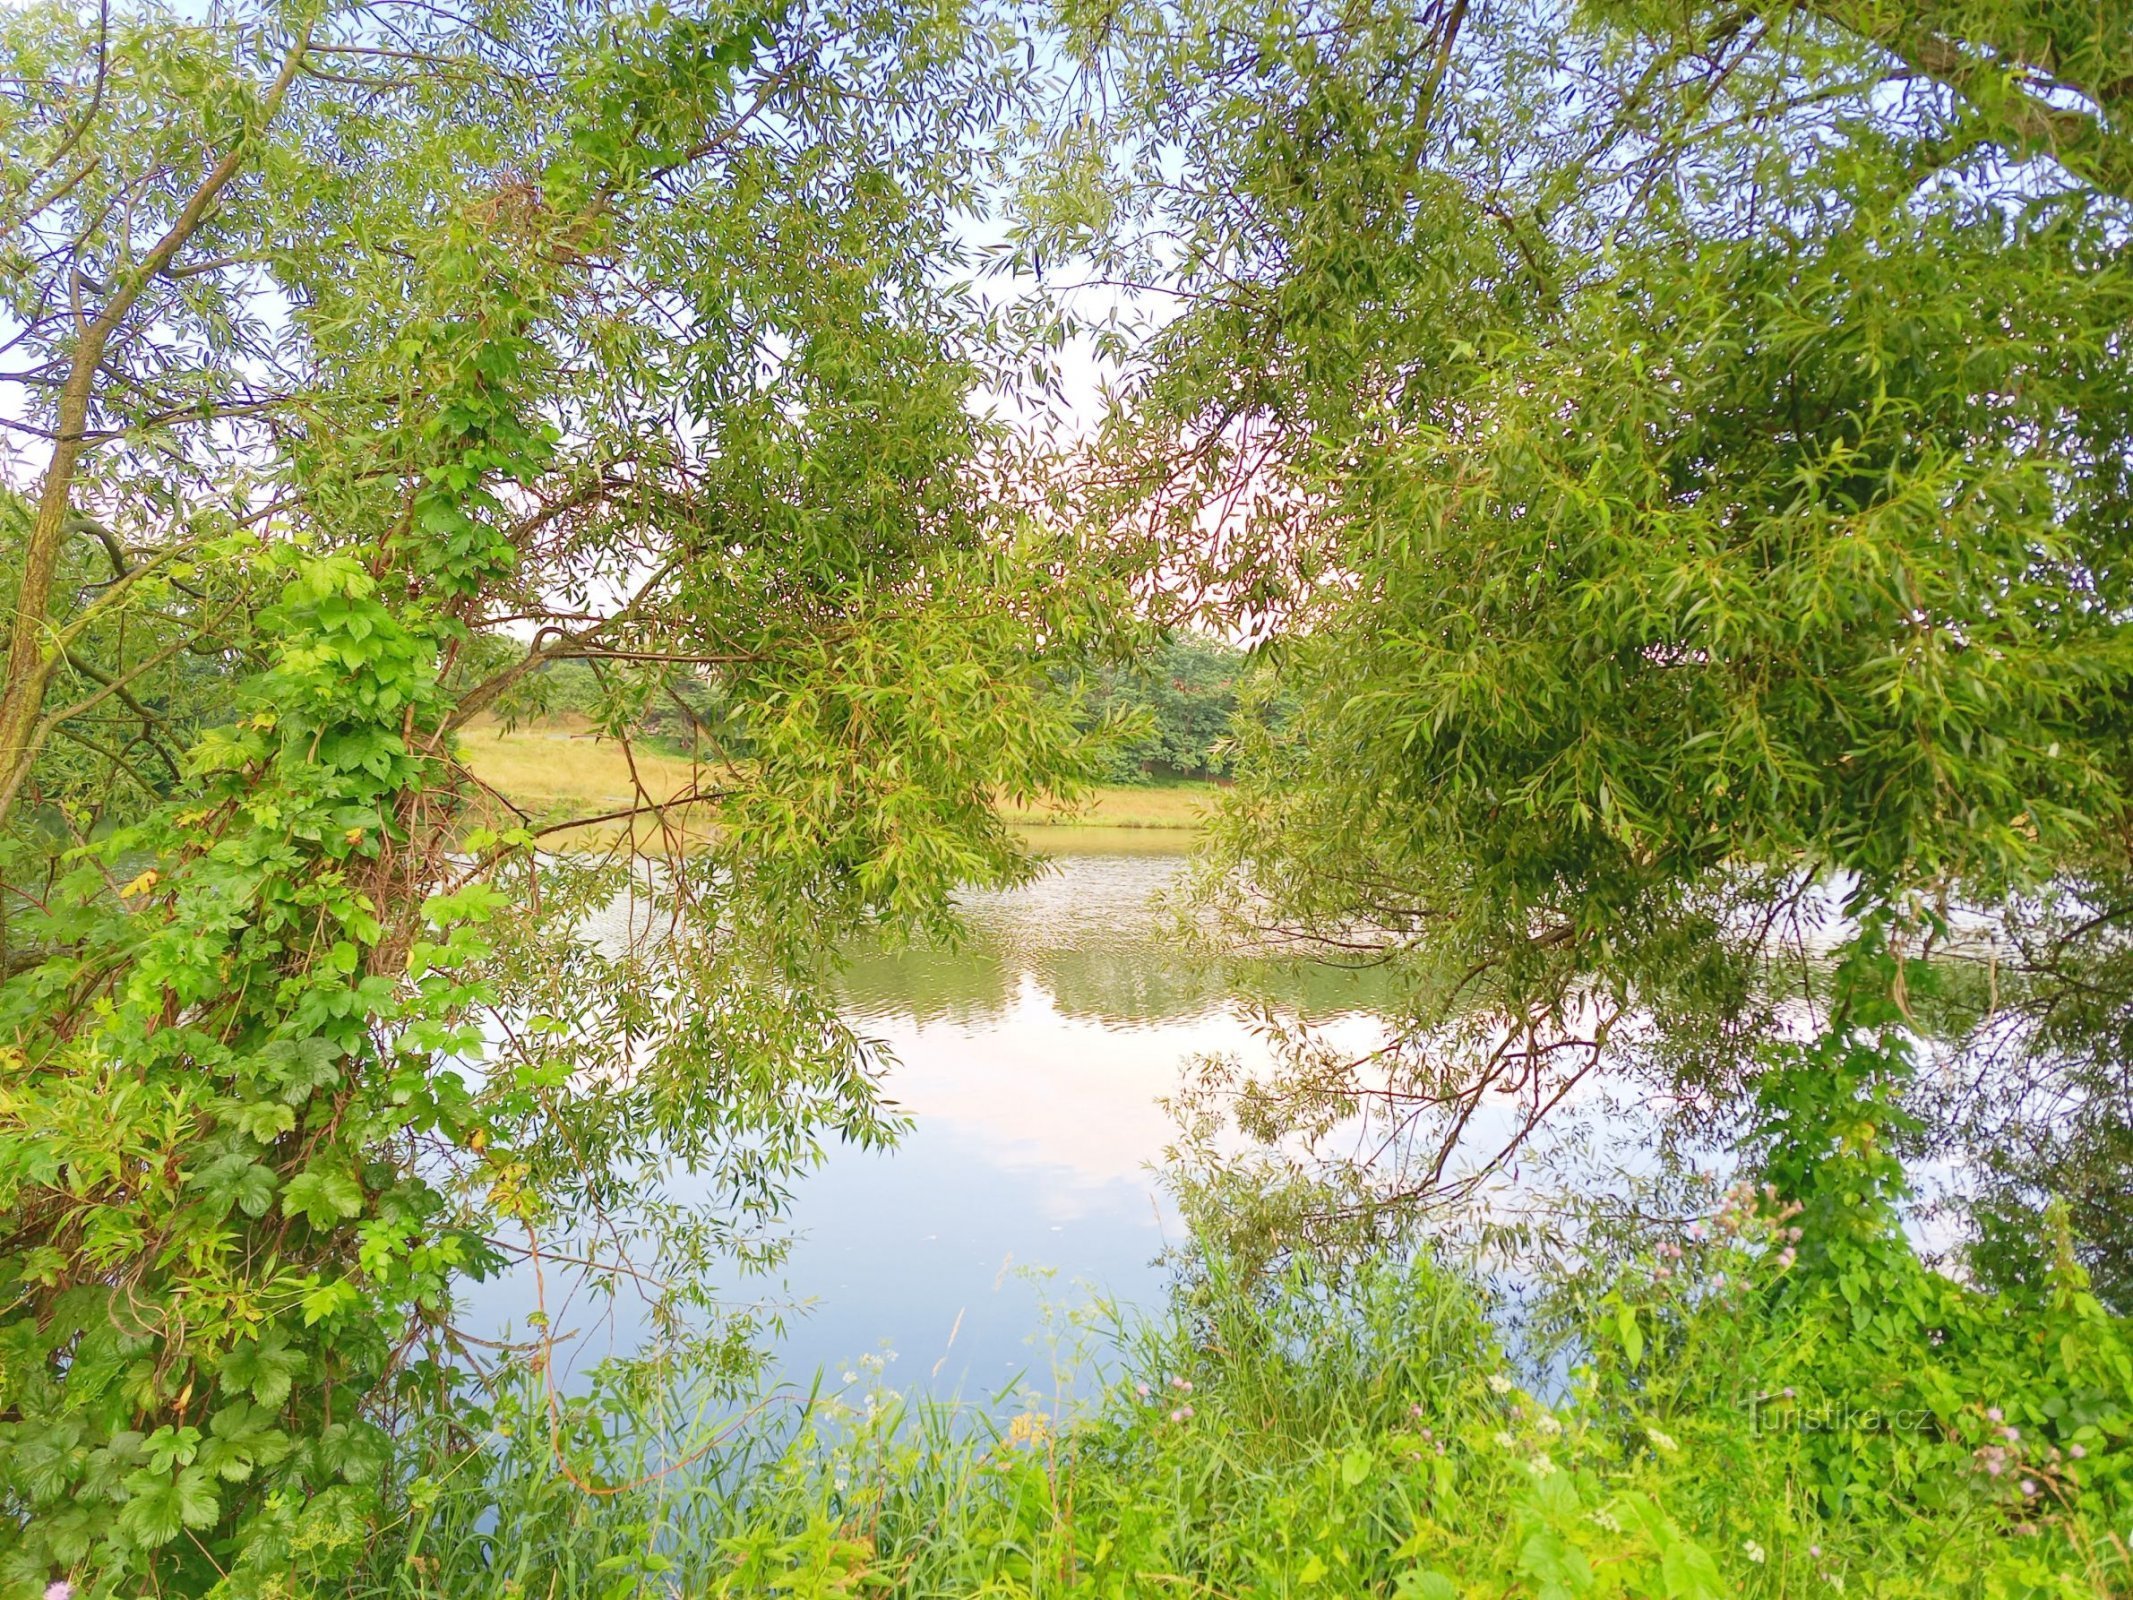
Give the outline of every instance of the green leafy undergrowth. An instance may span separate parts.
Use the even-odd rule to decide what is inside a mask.
[[[1540,1386],[1513,1369],[1477,1284],[1423,1252],[1335,1276],[1299,1265],[1277,1284],[1243,1282],[1212,1261],[1180,1292],[1169,1317],[1130,1340],[1129,1375],[1074,1421],[1034,1394],[973,1411],[873,1394],[863,1412],[833,1400],[737,1433],[701,1462],[663,1474],[649,1441],[677,1402],[614,1390],[561,1407],[554,1427],[536,1402],[489,1453],[422,1487],[407,1511],[415,1542],[378,1555],[366,1593],[466,1595],[1191,1595],[1459,1597],[2110,1596],[2133,1587],[2128,1340],[2065,1264],[2047,1297],[2021,1304],[1968,1290],[1918,1261],[1894,1216],[1898,1171],[1881,1149],[1893,1048],[1840,1040],[1781,1062],[1771,1078],[1764,1172],[1734,1188],[1717,1214],[1657,1236],[1635,1260],[1571,1274],[1553,1300],[1575,1312],[1567,1381]]]

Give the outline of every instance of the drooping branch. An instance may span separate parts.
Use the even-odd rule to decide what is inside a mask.
[[[2133,100],[2133,65],[2115,78],[2070,73],[2055,53],[2019,39],[1965,38],[1935,26],[1949,9],[1926,0],[1795,0],[1805,10],[1885,49],[1913,72],[1946,86],[1993,126],[1995,134],[2015,155],[2051,158],[2076,177],[2119,199],[2133,201],[2133,134],[2113,126]],[[2062,88],[2091,102],[2094,112],[2056,103],[2032,86],[2040,82],[2044,88]],[[1973,11],[1945,20],[1976,27],[1983,20]]]

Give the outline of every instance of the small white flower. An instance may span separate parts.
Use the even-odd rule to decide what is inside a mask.
[[[1766,1561],[1766,1552],[1760,1544],[1752,1538],[1743,1542],[1742,1550],[1749,1561],[1759,1565]]]
[[[850,1370],[845,1370],[842,1375],[842,1381],[846,1384],[857,1383],[859,1376],[857,1372]]]
[[[1543,1478],[1553,1475],[1557,1470],[1556,1465],[1547,1453],[1539,1452],[1531,1459],[1530,1466],[1534,1476]]]
[[[1554,1436],[1562,1431],[1560,1422],[1551,1412],[1543,1411],[1536,1417],[1535,1425],[1538,1432],[1545,1436]]]
[[[1494,1441],[1500,1448],[1509,1449],[1514,1448],[1517,1442],[1514,1436],[1506,1431],[1500,1431],[1494,1437]]]
[[[1491,1373],[1487,1380],[1488,1387],[1493,1392],[1499,1395],[1507,1395],[1513,1392],[1515,1385],[1509,1377],[1501,1373]]]

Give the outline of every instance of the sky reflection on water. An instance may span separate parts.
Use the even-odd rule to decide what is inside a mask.
[[[791,1318],[774,1358],[785,1378],[804,1385],[819,1367],[834,1389],[865,1355],[895,1350],[888,1382],[978,1398],[1022,1377],[1050,1388],[1043,1308],[1085,1304],[1095,1295],[1129,1306],[1159,1302],[1166,1276],[1157,1259],[1180,1231],[1155,1175],[1175,1130],[1160,1102],[1193,1056],[1229,1052],[1250,1063],[1268,1054],[1219,968],[1186,946],[1161,903],[1186,865],[1181,848],[1061,849],[1045,877],[1020,890],[966,896],[967,940],[954,950],[922,947],[855,953],[839,989],[845,1015],[892,1058],[883,1091],[914,1123],[908,1136],[889,1152],[838,1148],[798,1185],[791,1220],[798,1238],[782,1279],[807,1312]],[[1368,978],[1321,970],[1274,984],[1284,1001],[1319,1016],[1368,1008]],[[642,1332],[624,1306],[608,1319],[576,1318],[585,1335],[569,1366],[628,1348]],[[494,1320],[521,1319],[534,1305],[530,1283],[510,1281],[483,1292]]]

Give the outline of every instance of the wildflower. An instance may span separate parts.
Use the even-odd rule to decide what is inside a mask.
[[[1507,1449],[1515,1448],[1516,1440],[1512,1434],[1506,1431],[1500,1431],[1494,1437],[1494,1441],[1500,1448]]]
[[[1646,1432],[1650,1443],[1661,1452],[1670,1454],[1679,1451],[1678,1443],[1671,1437],[1658,1429],[1647,1427]]]
[[[1488,1387],[1493,1392],[1499,1395],[1506,1395],[1512,1392],[1515,1386],[1510,1378],[1501,1373],[1491,1373],[1487,1380]]]
[[[59,1579],[49,1583],[44,1592],[44,1600],[72,1600],[73,1586],[69,1580]]]
[[[2072,1459],[2079,1460],[2084,1458],[2086,1454],[2085,1447],[2079,1443],[2074,1443],[2068,1447],[2067,1453]]]
[[[1766,1551],[1758,1542],[1751,1538],[1743,1542],[1742,1550],[1749,1561],[1759,1565],[1764,1563],[1766,1559]]]
[[[859,1376],[857,1372],[847,1369],[842,1373],[842,1381],[846,1384],[856,1383]]]
[[[1693,1241],[1701,1242],[1707,1235],[1707,1230],[1704,1223],[1700,1221],[1691,1224],[1687,1230],[1687,1236]]]
[[[1536,1419],[1535,1426],[1540,1433],[1546,1436],[1552,1436],[1561,1433],[1561,1423],[1552,1413],[1544,1411]]]
[[[1142,1400],[1147,1400],[1151,1394],[1150,1386],[1143,1381],[1135,1385],[1136,1395]]]
[[[1011,1419],[1006,1436],[1007,1443],[1013,1446],[1037,1446],[1046,1442],[1050,1436],[1048,1415],[1037,1412],[1025,1412]]]
[[[1193,1408],[1189,1404],[1173,1410],[1169,1415],[1172,1423],[1182,1423],[1191,1419],[1194,1414]]]
[[[2034,1496],[2037,1492],[2037,1485],[2034,1479],[2024,1477],[2020,1486],[2024,1496]]]
[[[1182,1393],[1188,1393],[1192,1391],[1193,1385],[1190,1381],[1180,1376],[1173,1376],[1170,1381],[1170,1386],[1175,1390]]]
[[[1809,1554],[1811,1558],[1819,1559],[1822,1553],[1822,1549],[1818,1543],[1809,1545]]]
[[[1985,1415],[1988,1420],[1994,1423],[2000,1423],[2005,1419],[2001,1408],[1995,1406],[1987,1409]]]
[[[1999,1430],[2002,1438],[2011,1443],[2020,1441],[2020,1430],[2012,1425],[2004,1426]]]
[[[1543,1451],[1534,1456],[1529,1464],[1534,1476],[1544,1478],[1552,1475],[1558,1470],[1549,1455]]]
[[[1415,1418],[1419,1419],[1426,1414],[1423,1406],[1418,1402],[1410,1405],[1410,1415]],[[1425,1438],[1427,1435],[1427,1430],[1425,1430]]]

